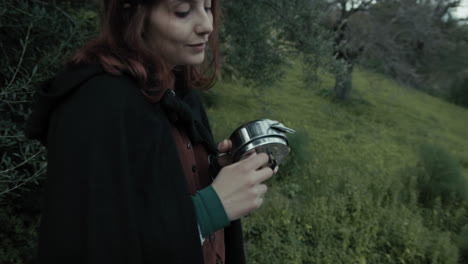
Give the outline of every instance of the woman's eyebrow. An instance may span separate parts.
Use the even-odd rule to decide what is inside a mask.
[[[169,4],[174,5],[181,3],[188,3],[193,4],[191,3],[201,2],[205,3],[207,1],[203,0],[169,0]]]
[[[181,3],[192,3],[196,1],[194,0],[170,0],[169,3],[169,4],[174,5]]]
[[[168,5],[173,7],[178,5],[181,4],[186,3],[193,4],[197,2],[201,2],[205,3],[207,1],[203,0],[169,0],[168,3]]]

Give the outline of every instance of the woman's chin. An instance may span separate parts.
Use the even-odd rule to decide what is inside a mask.
[[[202,64],[205,58],[205,55],[203,51],[202,53],[194,55],[187,59],[186,65],[190,66],[194,66]]]

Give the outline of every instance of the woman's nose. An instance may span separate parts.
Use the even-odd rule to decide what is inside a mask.
[[[209,35],[213,30],[213,20],[211,12],[207,12],[205,11],[199,16],[199,20],[195,28],[195,32],[200,35]]]

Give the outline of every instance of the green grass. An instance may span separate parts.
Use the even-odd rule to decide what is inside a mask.
[[[468,180],[468,110],[464,109],[418,91],[403,87],[377,74],[357,69],[354,75],[352,97],[348,103],[339,103],[331,95],[334,79],[324,72],[320,84],[308,87],[304,86],[301,64],[291,64],[282,80],[253,94],[253,88],[224,80],[209,92],[217,102],[207,109],[217,141],[228,137],[233,130],[245,122],[261,118],[275,119],[298,131],[297,135],[290,137],[292,153],[277,175],[268,182],[270,189],[263,207],[244,219],[245,234],[248,263],[465,263],[468,253],[460,241],[466,244],[467,239],[458,234],[468,225],[467,202],[462,201],[447,207],[436,202],[433,208],[424,208],[418,201],[418,175],[421,175],[420,149],[425,143],[443,147],[458,163],[464,176]]]

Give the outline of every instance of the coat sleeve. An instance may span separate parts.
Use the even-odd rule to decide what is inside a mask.
[[[130,78],[101,75],[88,81],[67,98],[54,112],[49,123],[48,142],[48,168],[44,209],[39,232],[39,263],[123,263],[204,263],[199,240],[195,212],[185,181],[168,121],[158,104],[151,104],[146,101]]]

